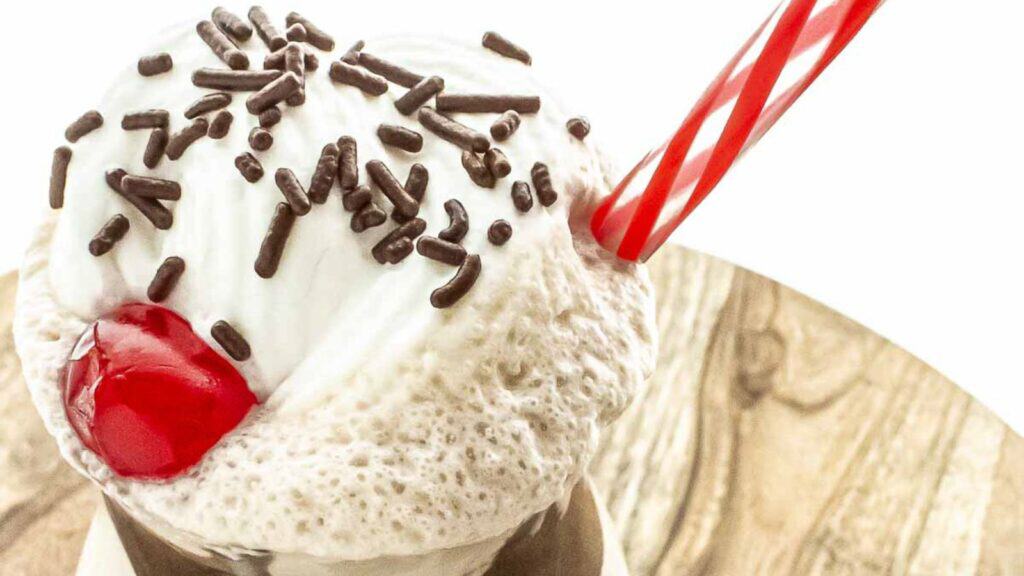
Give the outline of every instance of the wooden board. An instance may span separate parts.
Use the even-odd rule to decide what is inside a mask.
[[[956,386],[910,355],[853,322],[776,283],[708,256],[669,246],[651,264],[657,288],[661,348],[658,373],[641,391],[634,405],[610,432],[592,468],[592,477],[616,521],[633,576],[724,575],[970,574],[1015,576],[1024,574],[1024,441]],[[0,277],[0,576],[63,576],[71,574],[97,499],[91,488],[63,465],[32,410],[11,344],[10,329],[15,277]]]

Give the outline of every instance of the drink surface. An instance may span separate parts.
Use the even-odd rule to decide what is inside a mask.
[[[304,72],[302,105],[275,104],[282,118],[272,125],[255,90],[228,91],[228,103],[198,70],[228,68],[193,27],[169,30],[147,54],[170,53],[174,66],[161,74],[142,76],[134,65],[116,80],[97,110],[105,122],[72,143],[61,207],[40,226],[22,272],[15,336],[35,402],[67,459],[135,517],[179,546],[235,554],[258,549],[348,560],[415,555],[501,537],[566,495],[581,475],[604,425],[620,413],[653,364],[654,340],[651,288],[642,266],[619,263],[586,236],[586,214],[614,179],[594,144],[565,128],[571,116],[522,62],[473,43],[407,36],[367,41],[355,66],[341,62],[354,38],[339,38],[331,51],[302,46],[319,59],[319,69]],[[149,300],[157,271],[171,256],[184,260],[185,270],[161,303],[180,315],[242,374],[260,404],[185,474],[160,482],[121,477],[82,443],[65,418],[58,381],[72,348],[87,324],[121,305]],[[357,178],[385,219],[353,206],[364,201],[339,170],[320,203],[317,171],[331,147],[346,148],[345,136],[358,145]],[[444,79],[443,95],[407,115],[399,109],[410,82],[379,63],[394,63],[422,77]],[[155,161],[147,151],[154,129],[122,129],[124,116],[147,110],[168,111],[169,152]],[[110,187],[112,169],[130,176],[161,179],[178,187],[117,178],[166,208],[174,220],[170,225],[137,209],[140,196]],[[410,253],[410,243],[393,242],[381,259],[375,248],[414,213],[425,224],[420,236],[442,240]],[[131,224],[100,256],[90,254],[90,242],[116,213]],[[238,45],[256,72],[269,54],[258,34]],[[252,354],[240,355],[210,330],[227,320]],[[512,132],[501,140],[489,135],[508,105],[520,109]],[[268,260],[263,249],[275,234],[287,239]],[[224,133],[210,133],[224,110],[234,117]],[[181,145],[203,118],[209,118],[206,134]],[[471,263],[477,266],[471,282],[452,287]],[[519,181],[529,185],[533,203],[526,206]],[[389,76],[381,94],[376,72]]]

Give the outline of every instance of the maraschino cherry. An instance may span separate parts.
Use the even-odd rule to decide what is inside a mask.
[[[258,400],[232,365],[195,334],[186,320],[166,308],[145,304],[128,304],[97,320],[81,336],[66,367],[64,375],[64,399],[66,415],[83,443],[119,474],[127,477],[161,479],[176,476],[195,464],[227,433],[236,427]]]

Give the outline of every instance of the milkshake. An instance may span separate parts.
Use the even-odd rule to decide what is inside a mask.
[[[99,485],[138,574],[174,573],[153,558],[169,553],[171,566],[199,566],[213,574],[480,575],[505,543],[567,497],[584,473],[603,428],[625,409],[634,389],[653,369],[655,346],[652,289],[643,266],[619,261],[592,242],[586,224],[597,200],[608,194],[615,177],[592,140],[589,124],[534,79],[529,51],[493,32],[470,41],[408,36],[374,39],[332,37],[330,24],[293,13],[281,18],[257,7],[239,16],[218,8],[210,16],[166,32],[118,77],[100,103],[72,123],[54,155],[49,212],[35,235],[21,273],[14,336],[34,402],[69,464]]]

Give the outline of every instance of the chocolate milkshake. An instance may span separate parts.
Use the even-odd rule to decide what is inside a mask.
[[[653,366],[655,343],[652,290],[644,267],[615,260],[592,241],[586,218],[615,179],[589,134],[590,125],[534,80],[529,52],[494,32],[470,41],[408,36],[374,39],[332,36],[333,23],[292,13],[282,18],[257,7],[240,16],[218,8],[206,19],[166,32],[118,77],[100,103],[73,122],[54,154],[49,213],[39,227],[21,273],[14,335],[34,402],[69,463],[101,488],[137,574],[325,574],[480,575],[507,541],[568,496],[583,474],[603,428],[620,414]]]

